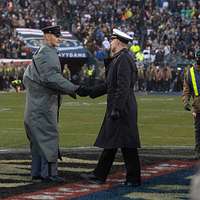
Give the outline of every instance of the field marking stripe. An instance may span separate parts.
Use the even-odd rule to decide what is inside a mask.
[[[164,145],[160,146],[161,145],[147,146],[143,145],[142,148],[138,148],[141,149],[153,149],[158,148],[163,149],[170,148],[174,149],[189,148],[193,148],[195,147],[191,145],[183,146],[185,145],[178,146],[180,145],[168,145],[162,146]],[[61,150],[83,150],[81,149],[85,150],[87,149],[90,150],[100,150],[102,149],[97,147],[91,146],[85,146],[81,147],[73,147],[65,148],[61,148]],[[15,151],[19,151],[24,152],[22,151],[26,152],[29,151],[29,148],[11,148],[13,149],[7,148],[0,148],[0,152],[7,151],[5,152],[12,151],[10,152]]]

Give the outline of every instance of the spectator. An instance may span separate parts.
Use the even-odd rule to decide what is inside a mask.
[[[27,0],[17,0],[19,1],[7,0],[0,4],[0,40],[1,42],[0,57],[7,58],[31,58],[31,52],[25,52],[24,44],[19,39],[14,36],[14,29],[18,27],[35,28],[41,28],[58,22],[63,24],[68,28],[65,24],[70,20],[71,27],[73,32],[96,57],[102,62],[103,58],[107,56],[105,53],[104,38],[109,38],[112,27],[119,27],[123,30],[134,33],[134,39],[140,46],[141,52],[151,46],[151,55],[157,57],[155,61],[150,60],[149,64],[153,63],[162,68],[170,64],[170,68],[177,67],[177,64],[172,64],[172,60],[177,56],[184,57],[188,59],[193,59],[191,54],[200,47],[199,41],[200,37],[199,29],[200,25],[200,2],[194,0],[188,1],[182,0],[178,1],[170,0],[171,1],[164,0],[160,1],[149,0],[145,1],[144,11],[142,16],[140,4],[136,1],[126,0],[118,0],[114,4],[112,0],[103,0],[93,1],[86,0],[75,2],[75,5],[71,5],[69,0],[61,0],[57,1],[49,0],[37,0],[33,1]],[[73,14],[70,13],[73,8]]]

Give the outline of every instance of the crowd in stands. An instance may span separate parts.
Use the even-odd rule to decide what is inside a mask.
[[[172,92],[170,91],[179,92],[182,90],[183,80],[183,75],[186,69],[176,68],[172,68],[168,66],[166,67],[161,67],[155,66],[152,62],[146,69],[141,62],[138,66],[138,80],[135,87],[135,91],[150,92]],[[22,82],[23,78],[23,74],[28,64],[22,62],[16,63],[11,62],[9,63],[0,63],[0,91],[11,91],[20,87],[20,91],[24,89]],[[85,84],[83,85],[91,86],[98,82],[103,80],[96,77],[96,70],[94,66],[90,66],[84,65],[78,75],[76,74],[71,74],[69,69],[66,64],[64,67],[63,73],[64,77],[65,77],[71,81],[76,84]],[[104,77],[104,73],[102,73],[101,76]]]
[[[24,72],[27,66],[27,63],[21,62],[17,63],[11,62],[7,63],[0,63],[0,91],[10,91],[11,89],[15,89],[16,87],[15,83],[18,82],[20,83],[21,90],[25,89],[24,88],[22,82]]]
[[[196,0],[142,0],[92,0],[33,0],[0,0],[0,58],[25,58],[21,51],[26,48],[25,43],[15,36],[15,28],[22,27],[40,29],[48,25],[56,23],[62,25],[63,29],[72,31],[77,38],[86,46],[99,61],[101,61],[108,56],[109,43],[109,39],[111,32],[114,27],[119,28],[129,33],[134,39],[132,43],[129,48],[138,46],[137,50],[132,51],[136,56],[139,72],[143,67],[146,81],[143,87],[137,86],[141,90],[144,86],[148,91],[155,90],[171,90],[172,84],[178,79],[179,73],[184,71],[183,68],[191,64],[196,50],[200,47],[200,36],[199,32],[200,28],[200,1]],[[168,81],[148,81],[155,78],[165,80],[165,71],[169,73],[170,87]],[[182,70],[177,70],[179,66]]]
[[[168,66],[162,67],[156,66],[153,64],[151,64],[146,68],[145,69],[143,65],[139,65],[138,68],[138,81],[137,81],[135,90],[137,91],[141,91],[154,92],[154,91],[159,92],[163,92],[167,93],[172,91],[174,92],[178,92],[182,91],[184,73],[186,72],[187,68],[187,67],[183,69],[179,68],[172,68]]]

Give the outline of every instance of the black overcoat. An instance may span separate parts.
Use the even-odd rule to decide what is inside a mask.
[[[130,52],[126,49],[122,49],[121,51],[114,55],[106,67],[107,68],[106,79],[106,83],[95,87],[91,96],[94,98],[107,93],[107,106],[105,116],[98,136],[94,145],[98,147],[107,149],[114,148],[124,148],[122,147],[131,148],[136,148],[140,147],[140,142],[138,129],[137,122],[137,104],[133,89],[135,83],[137,79],[137,70],[134,59]],[[114,121],[110,116],[112,109],[118,109],[120,113],[120,119]]]

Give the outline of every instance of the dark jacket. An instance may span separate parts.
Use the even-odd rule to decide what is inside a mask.
[[[95,146],[103,148],[120,148],[124,147],[131,148],[135,148],[140,147],[140,142],[137,124],[137,105],[135,97],[133,88],[135,83],[137,79],[137,70],[134,59],[130,52],[126,49],[123,49],[115,55],[106,65],[106,83],[95,87],[91,96],[94,98],[103,94],[107,93],[107,106],[105,116],[98,136],[95,143]],[[114,109],[119,110],[120,114],[120,119],[114,120],[110,117],[111,111]]]
[[[190,103],[191,98],[191,96],[193,100],[192,101],[192,112],[199,113],[200,113],[200,96],[196,96],[195,97],[194,92],[191,79],[190,70],[188,70],[185,75],[183,86],[183,90],[182,99],[184,105],[185,107],[185,105]],[[195,65],[195,69],[196,73],[200,73],[200,69],[199,71]]]

